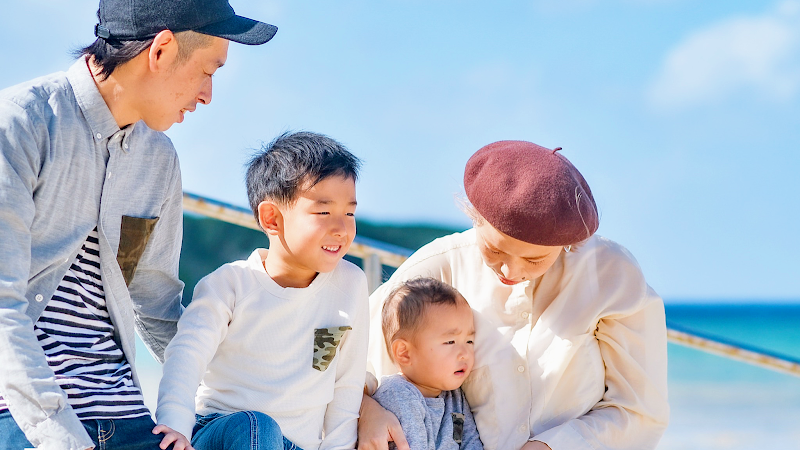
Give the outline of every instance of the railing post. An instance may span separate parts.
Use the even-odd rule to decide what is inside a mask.
[[[383,280],[382,277],[383,272],[382,263],[379,255],[375,253],[370,253],[363,258],[363,269],[367,277],[369,293],[371,293],[380,286]]]

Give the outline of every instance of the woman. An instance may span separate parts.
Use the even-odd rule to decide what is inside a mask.
[[[622,246],[594,234],[600,222],[590,189],[576,167],[555,151],[524,141],[499,141],[480,149],[468,161],[463,180],[469,204],[465,208],[475,224],[472,230],[438,239],[415,252],[371,298],[370,362],[378,378],[396,371],[386,355],[380,329],[380,312],[385,295],[401,280],[428,275],[456,287],[476,312],[475,369],[462,387],[471,406],[484,448],[501,450],[654,449],[668,422],[666,333],[663,302],[646,283],[637,262]],[[394,423],[371,398],[365,397],[360,426],[360,448],[386,448],[377,442],[391,438],[405,447]]]

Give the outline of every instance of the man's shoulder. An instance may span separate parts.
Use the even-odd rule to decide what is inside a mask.
[[[12,109],[18,108],[18,110],[29,115],[43,114],[46,110],[52,111],[58,108],[60,103],[67,102],[72,91],[66,72],[57,72],[40,77],[0,90],[0,106],[3,110],[4,117]]]
[[[0,100],[12,102],[22,106],[26,106],[40,102],[47,102],[53,97],[70,91],[70,84],[67,78],[66,72],[57,72],[29,80],[0,90]]]

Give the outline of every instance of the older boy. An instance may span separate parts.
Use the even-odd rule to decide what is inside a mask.
[[[160,432],[166,433],[162,446],[175,442],[175,450],[187,449],[190,441],[198,449],[351,449],[355,447],[357,423],[365,375],[368,334],[368,294],[365,274],[356,266],[342,259],[355,237],[356,180],[359,161],[342,146],[326,136],[305,132],[280,136],[251,161],[247,173],[248,198],[255,216],[270,240],[269,250],[256,249],[247,260],[226,264],[198,282],[192,302],[179,322],[177,334],[167,349],[156,414]]]
[[[471,372],[474,362],[473,340],[475,336],[472,310],[464,298],[452,287],[432,278],[415,278],[402,283],[389,294],[382,310],[382,329],[389,357],[401,369],[399,374],[384,377],[372,398],[398,418],[411,450],[483,450],[469,405],[460,388]]]
[[[163,131],[183,119],[184,114],[212,100],[211,75],[225,63],[229,40],[250,44],[264,44],[276,31],[275,27],[235,15],[227,0],[100,0],[95,42],[83,50],[83,56],[65,73],[54,74],[0,91],[0,366],[0,448],[88,449],[100,444],[109,449],[157,448],[160,438],[149,433],[154,424],[143,403],[134,368],[134,327],[158,360],[175,331],[183,285],[177,277],[181,237],[181,184],[177,154]]]

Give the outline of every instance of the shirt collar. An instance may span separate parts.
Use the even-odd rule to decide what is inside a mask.
[[[67,72],[67,78],[71,85],[77,102],[87,122],[91,128],[93,137],[98,140],[106,139],[120,130],[110,110],[101,95],[90,72],[85,57],[81,57],[73,64]]]

